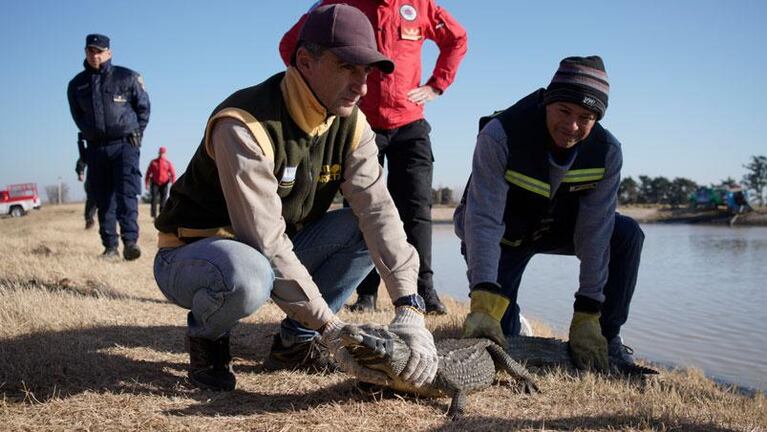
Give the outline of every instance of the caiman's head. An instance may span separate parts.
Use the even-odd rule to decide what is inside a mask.
[[[410,350],[406,343],[397,335],[389,331],[384,326],[368,324],[348,324],[341,329],[341,339],[344,346],[360,365],[383,372],[392,377],[396,377],[404,370],[410,356]]]

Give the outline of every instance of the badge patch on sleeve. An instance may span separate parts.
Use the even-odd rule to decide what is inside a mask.
[[[599,182],[592,182],[594,183],[590,183],[577,185],[570,186],[569,191],[572,192],[580,191],[584,190],[595,189],[598,183]]]
[[[145,84],[144,79],[142,75],[138,75],[137,80],[142,89],[142,90],[146,91],[145,86]]]
[[[295,181],[297,170],[297,166],[292,167],[288,166],[284,169],[282,177],[279,182],[280,187],[286,187],[291,186]]]
[[[401,39],[405,40],[409,40],[416,41],[420,40],[423,38],[419,27],[413,27],[409,28],[402,26],[401,29]]]

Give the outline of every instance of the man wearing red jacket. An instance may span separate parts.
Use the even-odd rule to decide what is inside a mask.
[[[445,314],[446,310],[433,287],[431,262],[432,230],[431,210],[432,198],[433,156],[429,136],[430,126],[424,117],[424,104],[442,94],[453,81],[459,65],[467,50],[467,32],[447,11],[436,5],[433,0],[322,0],[314,6],[338,3],[346,3],[359,9],[366,15],[373,25],[379,50],[394,61],[396,68],[392,74],[383,74],[374,68],[368,76],[368,94],[360,101],[360,107],[376,134],[380,163],[388,162],[387,186],[403,221],[408,240],[416,249],[420,258],[418,293],[425,299],[427,313]],[[373,270],[357,288],[358,298],[351,310],[369,310],[375,308],[377,290],[380,283],[380,276]],[[427,39],[434,41],[440,52],[430,78],[421,86],[421,53],[423,42]],[[286,64],[291,63],[299,32],[306,18],[305,14],[284,36],[279,47],[281,56]]]
[[[145,175],[145,187],[150,191],[151,203],[151,216],[153,219],[158,215],[157,208],[158,202],[160,212],[162,211],[168,196],[168,192],[171,184],[175,183],[176,177],[175,171],[173,165],[166,157],[166,147],[160,147],[158,157],[150,162]]]

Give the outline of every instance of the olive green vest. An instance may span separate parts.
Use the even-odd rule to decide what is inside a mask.
[[[328,209],[340,187],[346,156],[354,144],[358,111],[357,107],[349,117],[336,117],[328,129],[319,135],[312,136],[303,131],[290,116],[280,86],[286,73],[280,73],[255,86],[237,91],[226,99],[212,112],[206,134],[184,173],[172,187],[166,206],[154,223],[160,233],[173,233],[186,242],[201,238],[231,232],[231,224],[219,179],[219,173],[208,145],[213,122],[220,117],[230,117],[242,120],[254,134],[267,157],[274,157],[274,176],[279,180],[278,194],[282,202],[282,215],[286,223],[286,231],[291,237],[304,225],[321,217]]]

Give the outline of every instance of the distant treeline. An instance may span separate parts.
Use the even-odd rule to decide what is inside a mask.
[[[631,177],[624,178],[621,182],[619,190],[619,204],[665,204],[673,206],[679,206],[689,203],[692,195],[702,186],[690,179],[678,177],[671,180],[665,177],[651,177],[640,174],[638,181]],[[739,186],[746,190],[759,204],[763,205],[762,195],[767,183],[767,156],[752,156],[750,162],[742,166],[748,171],[740,182],[730,177],[716,184],[712,184],[707,186],[714,189],[721,188],[725,189]]]
[[[672,180],[662,176],[653,178],[648,176],[640,175],[638,181],[631,177],[624,178],[621,182],[619,190],[619,204],[665,204],[673,206],[680,206],[690,202],[690,196],[703,186],[690,179],[677,177]],[[712,188],[727,188],[739,184],[759,205],[763,205],[763,193],[767,184],[767,156],[751,156],[750,162],[742,166],[748,171],[740,182],[729,177],[716,184],[707,185]],[[456,190],[446,187],[439,187],[432,190],[432,200],[435,205],[455,205],[462,194],[462,190]],[[49,185],[44,188],[49,203],[69,202],[70,189],[66,183],[61,182],[57,185]],[[142,198],[143,202],[148,202],[148,192]],[[339,193],[335,201],[339,203],[343,200]]]

